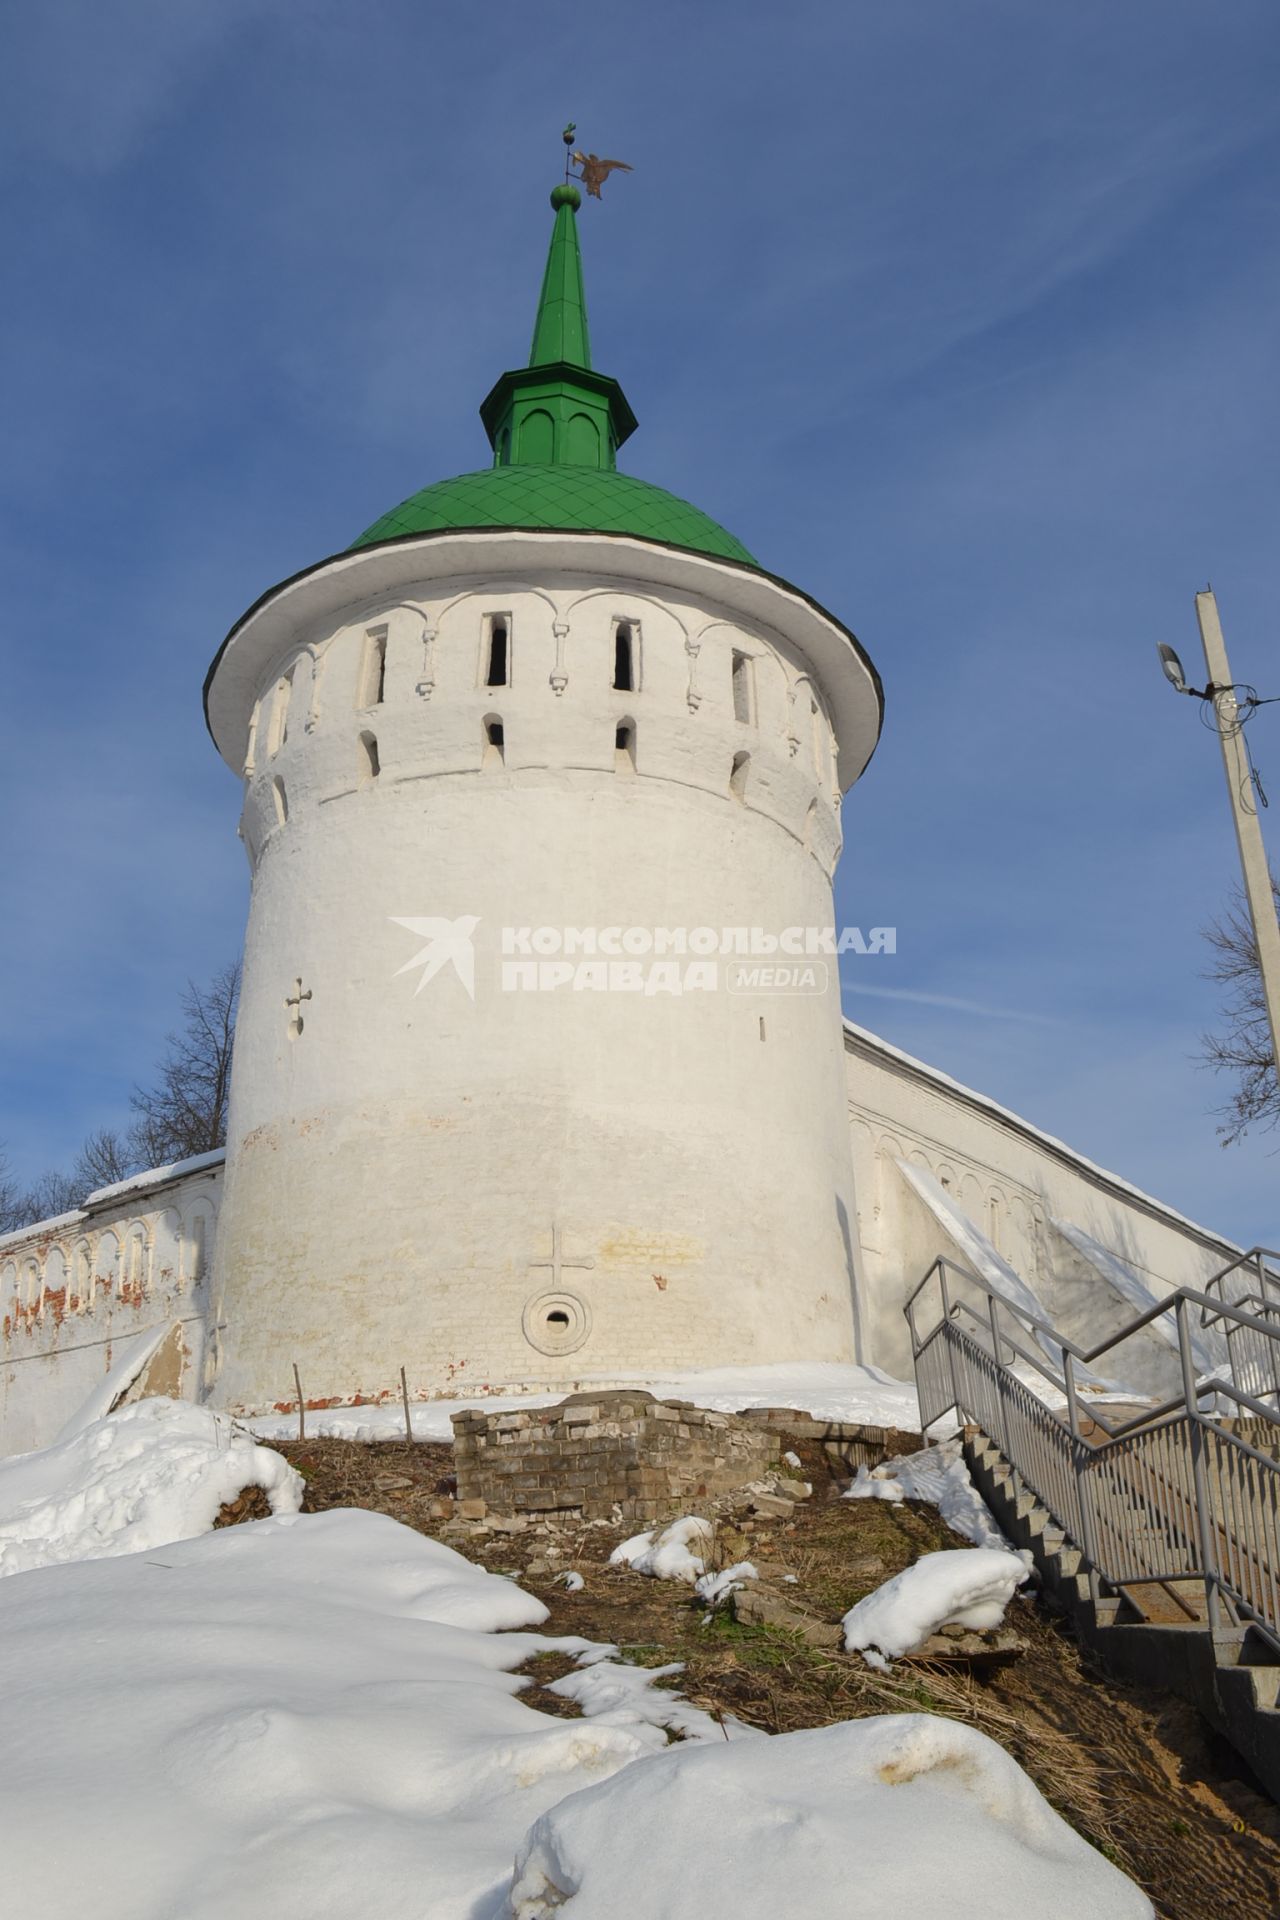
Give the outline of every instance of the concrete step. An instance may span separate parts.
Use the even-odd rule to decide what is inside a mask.
[[[1209,1636],[1203,1583],[1197,1580],[1145,1581],[1118,1594],[1108,1589],[1095,1602],[1082,1554],[992,1442],[974,1437],[965,1449],[980,1491],[1015,1545],[1029,1547],[1042,1572],[1045,1589],[1077,1617],[1081,1636],[1108,1668],[1126,1679],[1176,1692],[1193,1704],[1233,1744],[1275,1799],[1280,1802],[1280,1657],[1254,1629],[1234,1628]],[[1170,1556],[1165,1529],[1151,1522],[1152,1508],[1137,1494],[1127,1503],[1128,1523],[1120,1519],[1134,1558],[1158,1566]]]
[[[1220,1668],[1217,1679],[1218,1690],[1225,1705],[1236,1709],[1264,1713],[1277,1713],[1277,1696],[1280,1691],[1280,1667],[1238,1666]]]

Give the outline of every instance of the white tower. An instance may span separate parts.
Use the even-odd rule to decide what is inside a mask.
[[[220,1405],[255,1408],[291,1397],[295,1361],[309,1399],[343,1401],[396,1391],[401,1364],[418,1393],[502,1383],[557,1384],[680,1366],[855,1357],[857,1342],[856,1238],[836,961],[785,930],[830,928],[841,796],[871,757],[882,711],[878,678],[852,634],[799,591],[767,573],[731,535],[681,499],[615,471],[614,452],[636,424],[617,383],[591,369],[576,228],[577,189],[555,189],[555,223],[529,367],[503,375],[482,407],[494,467],[426,488],[376,524],[348,551],[271,590],[234,627],[208,675],[205,706],[216,746],[245,782],[243,833],[254,871],[214,1289],[209,1395]],[[751,970],[782,964],[811,977],[791,991]]]

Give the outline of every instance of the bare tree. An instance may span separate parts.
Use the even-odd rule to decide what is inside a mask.
[[[1237,1082],[1228,1104],[1219,1110],[1224,1144],[1236,1143],[1254,1124],[1270,1129],[1280,1125],[1280,1088],[1269,1026],[1256,939],[1243,893],[1237,888],[1223,917],[1203,929],[1215,957],[1205,976],[1224,988],[1224,1012],[1229,1024],[1223,1033],[1202,1036],[1202,1059],[1216,1071],[1233,1074]],[[1280,882],[1272,875],[1273,898],[1280,910]]]
[[[165,1053],[150,1088],[135,1087],[129,1101],[136,1117],[126,1136],[110,1128],[100,1128],[85,1139],[70,1174],[51,1169],[25,1188],[13,1174],[6,1150],[0,1145],[0,1234],[77,1209],[90,1191],[114,1184],[142,1170],[209,1151],[225,1143],[231,1057],[240,981],[239,963],[225,965],[204,988],[189,982],[182,1001],[183,1027],[167,1036]]]
[[[41,1174],[26,1190],[22,1197],[22,1224],[50,1219],[76,1210],[79,1206],[83,1191],[74,1177],[56,1169],[50,1169]]]
[[[12,1172],[6,1152],[0,1148],[0,1232],[15,1231],[28,1224],[75,1210],[79,1203],[80,1188],[74,1178],[56,1170],[48,1170],[30,1185],[22,1186]]]
[[[240,964],[225,965],[204,988],[189,982],[182,1001],[184,1020],[181,1030],[166,1037],[166,1051],[150,1088],[135,1087],[129,1099],[136,1116],[128,1144],[139,1166],[150,1167],[213,1150],[225,1143],[232,1049],[240,983]]]
[[[16,1178],[13,1174],[6,1149],[0,1145],[0,1234],[15,1230],[25,1222],[25,1200]]]
[[[72,1177],[82,1196],[124,1180],[142,1169],[143,1164],[130,1141],[112,1128],[101,1128],[88,1136],[82,1145],[73,1169]]]

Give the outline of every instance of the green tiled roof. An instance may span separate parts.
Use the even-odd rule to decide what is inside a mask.
[[[628,534],[656,540],[756,567],[759,563],[740,541],[698,508],[661,488],[612,469],[568,466],[511,465],[491,468],[445,480],[422,489],[374,522],[351,545],[355,550],[399,537],[448,529],[524,528]]]
[[[611,533],[647,538],[755,567],[759,562],[733,535],[684,499],[616,470],[615,452],[635,428],[635,417],[617,382],[592,368],[576,214],[582,201],[577,187],[567,180],[551,192],[555,217],[528,366],[503,373],[481,405],[481,418],[495,455],[493,467],[429,485],[377,520],[352,543],[352,551],[398,538],[445,530],[522,529]]]

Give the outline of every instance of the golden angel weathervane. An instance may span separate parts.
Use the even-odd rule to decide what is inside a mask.
[[[576,134],[576,123],[570,123],[564,130],[562,136],[565,146],[569,150],[566,161],[566,179],[575,178],[582,182],[589,196],[601,198],[601,185],[611,172],[617,170],[633,171],[630,164],[619,160],[603,159],[593,153],[586,153],[574,149],[574,141]],[[580,172],[571,176],[570,165],[578,166]]]

